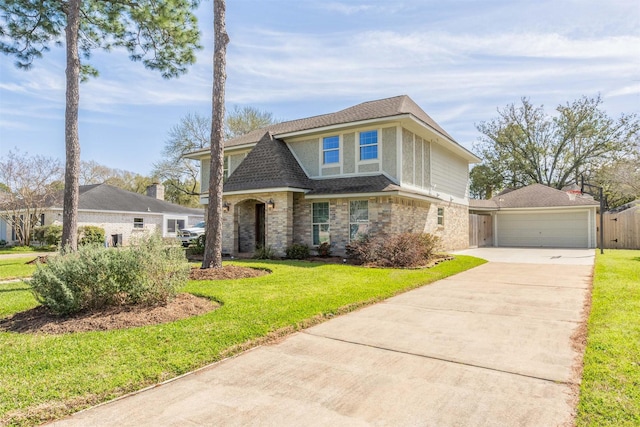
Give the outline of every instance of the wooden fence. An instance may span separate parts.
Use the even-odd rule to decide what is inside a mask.
[[[493,218],[489,215],[469,214],[469,246],[473,248],[476,247],[480,247],[493,246],[492,219]]]
[[[636,206],[616,213],[605,212],[603,219],[604,241],[604,248],[615,249],[640,249],[640,206]],[[600,222],[599,215],[596,219],[599,227]],[[600,234],[598,231],[598,244],[600,240]]]

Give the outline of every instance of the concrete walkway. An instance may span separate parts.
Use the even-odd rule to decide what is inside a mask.
[[[572,347],[571,338],[582,322],[582,308],[591,281],[592,265],[491,262],[482,266],[300,332],[276,345],[261,347],[170,382],[80,413],[53,424],[59,426],[150,426],[217,425],[234,426],[257,425],[282,426],[314,425],[473,426],[554,426],[571,424],[575,403],[572,389],[579,381],[573,368],[582,356]]]

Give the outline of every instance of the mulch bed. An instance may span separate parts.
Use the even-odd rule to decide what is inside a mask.
[[[266,269],[261,269],[230,265],[225,265],[221,268],[217,269],[202,269],[199,267],[192,267],[189,278],[191,280],[215,280],[238,279],[263,276],[270,273],[270,271]]]
[[[198,297],[191,294],[181,293],[165,305],[151,306],[135,305],[113,306],[87,312],[82,312],[69,316],[58,316],[53,314],[42,305],[0,320],[0,330],[5,331],[24,333],[35,333],[58,334],[93,331],[102,331],[127,328],[166,323],[210,312],[218,308],[218,304],[206,298]]]
[[[26,264],[38,264],[36,263],[46,264],[48,260],[48,255],[44,256],[38,256],[32,260],[25,263]]]
[[[121,329],[166,323],[175,321],[207,313],[218,308],[218,304],[206,298],[199,297],[183,292],[164,305],[151,306],[137,305],[112,306],[90,311],[82,312],[67,316],[58,316],[50,312],[46,307],[40,306],[23,312],[17,313],[5,319],[0,319],[0,331],[28,333],[62,334],[69,333]],[[207,269],[193,268],[190,273],[190,280],[211,280],[234,279],[263,276],[271,272],[267,270],[228,265],[220,269]]]

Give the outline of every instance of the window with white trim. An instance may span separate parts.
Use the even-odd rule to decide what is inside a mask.
[[[226,182],[228,178],[229,174],[229,156],[227,155],[226,154],[223,158],[223,182]]]
[[[325,137],[323,139],[323,164],[339,163],[339,136],[335,136]]]
[[[139,229],[144,228],[144,219],[142,218],[134,218],[133,221],[133,228],[135,229]]]
[[[185,221],[181,219],[167,219],[167,232],[170,233],[176,233],[177,231],[185,228]]]
[[[369,215],[368,200],[354,200],[350,202],[349,220],[350,236],[350,240],[354,240],[363,235],[367,234],[369,227]]]
[[[360,132],[359,137],[360,160],[373,160],[378,159],[378,132],[376,129],[371,131]]]
[[[329,207],[329,202],[317,202],[312,204],[312,244],[316,246],[330,241]]]
[[[437,224],[441,226],[445,225],[444,224],[444,209],[443,207],[439,207],[438,209],[437,207]]]

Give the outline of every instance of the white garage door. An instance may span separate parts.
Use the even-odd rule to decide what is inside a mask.
[[[502,213],[497,215],[497,246],[530,247],[550,247],[589,248],[588,223],[588,212],[563,213]]]

